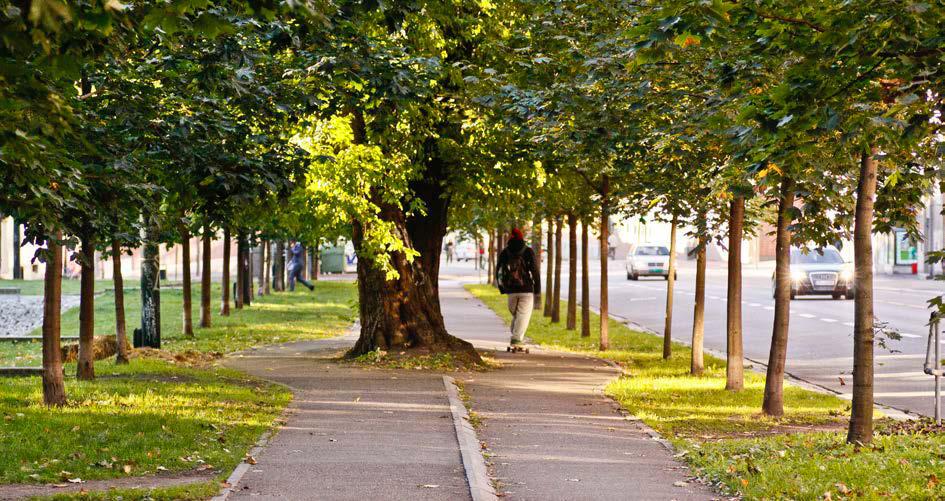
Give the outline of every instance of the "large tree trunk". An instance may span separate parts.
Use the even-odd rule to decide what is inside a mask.
[[[674,213],[671,221],[670,250],[665,309],[663,344],[663,359],[670,359],[672,352],[672,330],[674,291],[676,276],[677,236],[678,220],[678,215]]]
[[[396,279],[388,280],[384,271],[375,267],[368,252],[361,252],[365,228],[360,221],[353,224],[353,242],[360,257],[357,265],[361,330],[359,340],[347,355],[356,356],[376,350],[405,350],[411,348],[419,348],[434,352],[450,351],[459,353],[468,359],[478,361],[480,357],[470,343],[452,336],[446,330],[433,283],[416,258],[411,263],[402,252],[390,253],[390,263],[400,276]],[[382,202],[377,202],[381,209],[380,217],[395,227],[397,237],[411,248],[412,242],[404,223],[405,216],[399,208]]]
[[[569,271],[568,294],[566,325],[567,330],[576,330],[577,284],[577,218],[573,213],[569,213],[567,218],[569,230]]]
[[[116,238],[112,243],[113,280],[116,328],[116,364],[125,364],[129,363],[124,302],[123,279],[121,264],[121,244]]]
[[[542,220],[539,216],[535,216],[532,223],[531,238],[531,245],[533,249],[536,261],[536,269],[541,270],[541,264],[543,256],[541,247],[542,237]],[[540,311],[543,307],[541,290],[539,290],[535,295],[533,303],[536,310]],[[549,284],[545,284],[546,291]]]
[[[221,300],[221,316],[230,316],[230,265],[231,243],[229,228],[224,228],[223,235],[223,245],[222,268],[221,287],[222,291]]]
[[[610,204],[609,196],[610,194],[610,181],[608,176],[604,175],[602,179],[601,202],[600,238],[600,266],[601,270],[600,287],[600,351],[609,350],[609,307],[608,303],[609,299],[608,288],[608,252]]]
[[[692,375],[699,376],[703,374],[704,370],[704,355],[703,351],[704,337],[705,287],[706,261],[707,253],[708,239],[704,237],[700,237],[699,242],[699,247],[697,251],[697,267],[694,304],[692,337],[691,348],[691,364],[690,371]]]
[[[765,385],[763,406],[762,410],[764,414],[775,417],[783,416],[783,382],[786,360],[791,294],[790,257],[791,235],[789,230],[792,220],[791,211],[794,205],[795,194],[793,180],[786,178],[781,182],[776,237],[775,306],[773,329]]]
[[[258,287],[256,287],[257,295],[262,296],[268,292],[265,290],[266,274],[265,270],[266,268],[266,258],[267,250],[264,241],[261,240],[257,246],[256,258],[255,258],[253,263],[254,269],[254,273],[258,282]]]
[[[363,222],[355,221],[352,230],[353,241],[358,255],[358,281],[361,330],[359,339],[348,355],[356,356],[378,349],[383,350],[416,348],[433,352],[453,351],[465,358],[478,363],[481,359],[471,344],[446,332],[438,296],[438,281],[439,261],[443,237],[446,233],[449,198],[444,188],[451,165],[442,158],[438,139],[425,141],[424,148],[427,161],[423,177],[410,183],[411,192],[425,203],[426,213],[407,220],[403,210],[399,206],[388,203],[377,193],[372,193],[372,199],[380,210],[378,217],[392,225],[396,236],[408,247],[420,251],[420,257],[409,261],[402,252],[390,253],[390,263],[398,273],[398,279],[388,280],[384,271],[375,267],[369,252],[361,252],[364,232]],[[367,144],[367,132],[363,115],[356,110],[352,115],[353,140],[357,144]]]
[[[141,323],[141,341],[143,346],[155,348],[160,348],[161,342],[160,299],[160,277],[159,273],[160,267],[158,242],[159,230],[152,222],[146,225],[143,248],[143,257],[141,265],[141,296],[142,300]]]
[[[180,225],[180,233],[182,249],[182,268],[183,316],[183,322],[182,331],[184,336],[190,337],[194,336],[192,320],[192,293],[190,251],[190,234],[189,229],[184,225]]]
[[[280,239],[281,240],[277,240],[274,258],[273,271],[274,274],[273,287],[275,291],[281,292],[285,292],[285,254],[286,250],[284,241]]]
[[[79,346],[77,362],[77,379],[84,380],[91,380],[95,378],[94,363],[94,289],[95,282],[94,273],[94,245],[91,238],[86,235],[81,238],[81,251],[79,255],[79,261],[81,268],[80,297],[79,326]]]
[[[847,443],[864,444],[872,442],[874,396],[873,392],[874,358],[874,317],[872,255],[871,236],[874,212],[874,200],[877,183],[877,163],[875,156],[878,152],[877,148],[871,146],[871,152],[862,154],[857,193],[854,228],[855,291],[854,304],[854,349],[853,394]]]
[[[730,203],[728,251],[727,324],[727,360],[726,371],[727,379],[726,390],[739,391],[743,389],[744,382],[742,326],[742,275],[741,248],[743,232],[745,201],[743,197],[737,195]]]
[[[61,287],[63,258],[62,247],[59,242],[63,236],[60,231],[53,238],[47,240],[46,263],[44,279],[44,306],[42,332],[42,380],[44,404],[48,406],[62,406],[67,403],[64,382],[61,345],[60,347],[61,323]]]
[[[200,320],[200,327],[205,328],[210,328],[212,323],[211,306],[211,294],[212,290],[211,267],[211,256],[212,234],[210,227],[206,226],[203,228],[202,241],[202,249],[201,258],[202,262],[201,269],[201,297]]]
[[[585,219],[581,224],[581,278],[582,282],[581,295],[581,337],[590,337],[590,296],[589,273],[589,226]]]
[[[562,246],[562,228],[563,220],[561,216],[555,217],[555,248],[553,294],[551,318],[552,323],[560,323],[561,289]]]
[[[547,244],[547,250],[546,293],[543,314],[546,317],[551,317],[553,308],[554,273],[555,249],[554,229],[555,227],[553,218],[549,216],[548,219]]]
[[[309,272],[310,280],[314,281],[318,280],[318,272],[317,245],[313,245],[308,248],[308,252]]]

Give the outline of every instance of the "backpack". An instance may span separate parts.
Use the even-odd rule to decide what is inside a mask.
[[[525,248],[520,252],[509,252],[509,256],[499,273],[499,284],[501,289],[514,291],[531,290],[533,287],[532,281],[528,274],[528,267],[525,260]]]

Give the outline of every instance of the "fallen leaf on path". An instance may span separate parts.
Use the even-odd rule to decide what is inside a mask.
[[[570,479],[566,479],[566,481],[573,482],[580,482],[580,479],[574,478],[568,478]]]
[[[690,484],[688,482],[682,481],[675,481],[673,484],[674,486],[679,487],[686,487]]]
[[[257,460],[252,456],[251,455],[247,455],[246,460],[247,463],[251,465],[253,465],[257,464]]]
[[[71,479],[67,479],[67,482],[74,484],[79,484],[85,482],[80,478],[73,478]]]
[[[419,487],[424,488],[437,488],[440,486],[437,484],[420,484]]]

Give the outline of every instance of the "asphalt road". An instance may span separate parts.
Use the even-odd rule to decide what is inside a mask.
[[[927,299],[945,292],[945,282],[926,281],[913,278],[878,275],[874,281],[876,318],[901,334],[901,340],[887,340],[887,348],[876,347],[875,394],[876,402],[906,411],[929,415],[933,412],[933,378],[922,373],[928,333]],[[852,391],[853,301],[814,296],[792,300],[788,346],[787,371],[796,377],[847,395]],[[622,261],[612,261],[609,271],[610,312],[656,332],[663,332],[666,282],[661,279],[626,280]],[[745,356],[751,360],[767,363],[773,319],[773,302],[771,290],[771,268],[745,267],[743,285],[743,323]],[[726,295],[726,273],[723,262],[709,264],[706,287],[705,344],[707,349],[725,353]],[[675,295],[673,321],[673,339],[688,343],[691,337],[695,276],[694,262],[682,260]],[[444,273],[472,278],[478,275],[470,262],[444,266]],[[591,272],[592,306],[598,306],[600,269]],[[563,297],[567,295],[567,268],[565,264],[562,277]]]

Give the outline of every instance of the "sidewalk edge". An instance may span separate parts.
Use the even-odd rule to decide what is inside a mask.
[[[459,394],[455,381],[452,377],[443,375],[443,382],[446,390],[457,440],[460,448],[461,458],[470,492],[473,501],[497,501],[497,497],[492,483],[488,475],[484,458],[481,451],[481,445],[475,431],[469,422],[467,410]]]

